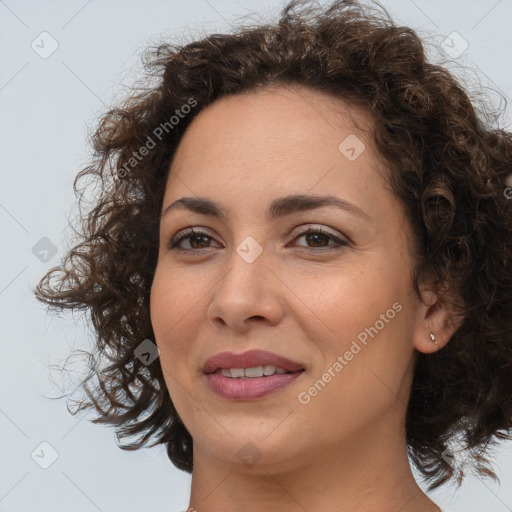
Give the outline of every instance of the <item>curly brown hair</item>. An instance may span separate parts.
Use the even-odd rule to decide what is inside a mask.
[[[89,313],[97,341],[90,359],[89,373],[80,386],[85,392],[73,414],[92,407],[99,413],[93,422],[114,425],[118,440],[136,437],[122,449],[136,450],[151,441],[150,446],[166,443],[169,458],[180,470],[193,471],[192,438],[178,416],[166,387],[159,359],[147,366],[133,354],[144,339],[155,340],[150,319],[150,291],[157,261],[159,220],[169,166],[183,134],[196,114],[220,97],[280,84],[310,86],[365,109],[374,121],[373,140],[389,170],[388,183],[405,206],[415,229],[413,280],[417,295],[422,278],[434,275],[442,297],[455,306],[464,319],[446,347],[436,353],[418,355],[406,418],[406,437],[409,456],[433,490],[457,475],[445,452],[453,439],[463,439],[479,474],[497,478],[483,454],[500,439],[509,439],[512,426],[512,200],[507,200],[506,178],[512,171],[512,135],[487,123],[490,107],[478,114],[463,88],[446,67],[428,63],[421,40],[412,29],[395,25],[384,8],[363,7],[354,0],[336,1],[324,8],[293,0],[282,11],[278,23],[243,27],[224,35],[215,34],[182,46],[168,43],[147,50],[144,56],[147,84],[104,115],[92,138],[94,153],[90,165],[79,173],[73,185],[81,210],[80,239],[57,267],[50,269],[34,290],[38,299],[54,309],[68,308]],[[86,176],[101,185],[95,203],[84,212],[79,184]]]

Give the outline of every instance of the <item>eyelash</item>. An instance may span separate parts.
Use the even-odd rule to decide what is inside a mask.
[[[207,232],[201,229],[197,229],[189,227],[184,230],[170,241],[168,245],[168,249],[180,252],[192,253],[201,251],[201,249],[185,249],[178,246],[184,240],[189,239],[195,236],[205,236],[208,238],[213,239],[213,237]],[[317,252],[324,252],[339,249],[343,247],[348,246],[348,242],[338,238],[329,232],[319,227],[317,228],[312,228],[309,225],[308,228],[297,234],[294,239],[295,240],[306,235],[315,234],[320,234],[325,235],[337,243],[341,247],[320,247],[322,248],[306,247],[302,246],[301,250]],[[210,247],[206,247],[205,249],[210,249]]]

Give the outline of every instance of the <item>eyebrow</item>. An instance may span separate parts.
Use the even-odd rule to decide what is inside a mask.
[[[305,211],[327,206],[333,206],[357,216],[371,223],[371,218],[362,210],[356,205],[336,196],[328,195],[290,195],[275,199],[269,206],[266,214],[267,218],[272,219],[286,216],[296,212]],[[198,197],[182,197],[169,205],[163,210],[162,217],[174,210],[179,209],[185,209],[196,213],[213,217],[226,221],[226,214],[218,204],[208,198]]]

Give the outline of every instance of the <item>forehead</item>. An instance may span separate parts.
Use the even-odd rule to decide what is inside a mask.
[[[223,97],[202,110],[194,119],[184,134],[171,165],[164,205],[182,196],[200,196],[211,195],[254,205],[276,195],[313,193],[343,195],[345,199],[354,202],[364,193],[383,187],[381,158],[374,151],[371,138],[372,124],[368,115],[351,104],[324,92],[304,87],[276,87]]]
[[[268,153],[274,151],[290,156],[299,149],[299,145],[306,144],[300,154],[301,158],[308,149],[310,154],[337,149],[340,136],[354,135],[370,143],[370,136],[373,126],[368,113],[349,102],[331,94],[308,87],[287,85],[267,87],[239,94],[222,97],[202,110],[194,119],[182,138],[175,160],[180,159],[184,151],[190,146],[221,150],[225,152],[240,150],[240,142],[244,143],[243,152],[252,157],[256,152],[260,160]],[[222,147],[217,143],[222,139]]]

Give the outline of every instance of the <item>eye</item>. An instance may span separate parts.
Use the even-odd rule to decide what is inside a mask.
[[[313,227],[310,225],[295,235],[293,242],[305,236],[306,244],[314,244],[311,246],[308,245],[304,246],[298,245],[304,250],[318,252],[324,250],[328,251],[349,245],[347,241],[341,239],[332,233],[320,227]],[[191,253],[199,253],[201,249],[207,249],[211,248],[210,242],[215,239],[207,231],[200,229],[190,227],[185,229],[172,239],[168,245],[169,250],[173,250]],[[183,241],[187,241],[190,247],[181,247]],[[334,244],[328,242],[333,240]]]
[[[339,238],[330,232],[320,227],[315,227],[309,226],[298,233],[294,240],[295,241],[301,238],[305,237],[306,243],[315,245],[311,246],[301,246],[308,250],[320,249],[331,250],[338,248],[336,246],[347,246],[348,242]],[[335,242],[335,247],[329,247],[329,239]],[[325,241],[328,245],[324,244]]]
[[[173,250],[191,252],[195,251],[195,249],[200,249],[209,248],[209,246],[204,244],[213,239],[209,233],[201,229],[193,228],[189,227],[182,231],[169,242],[168,249]],[[184,248],[180,246],[183,241],[187,240],[191,246],[190,248]]]

